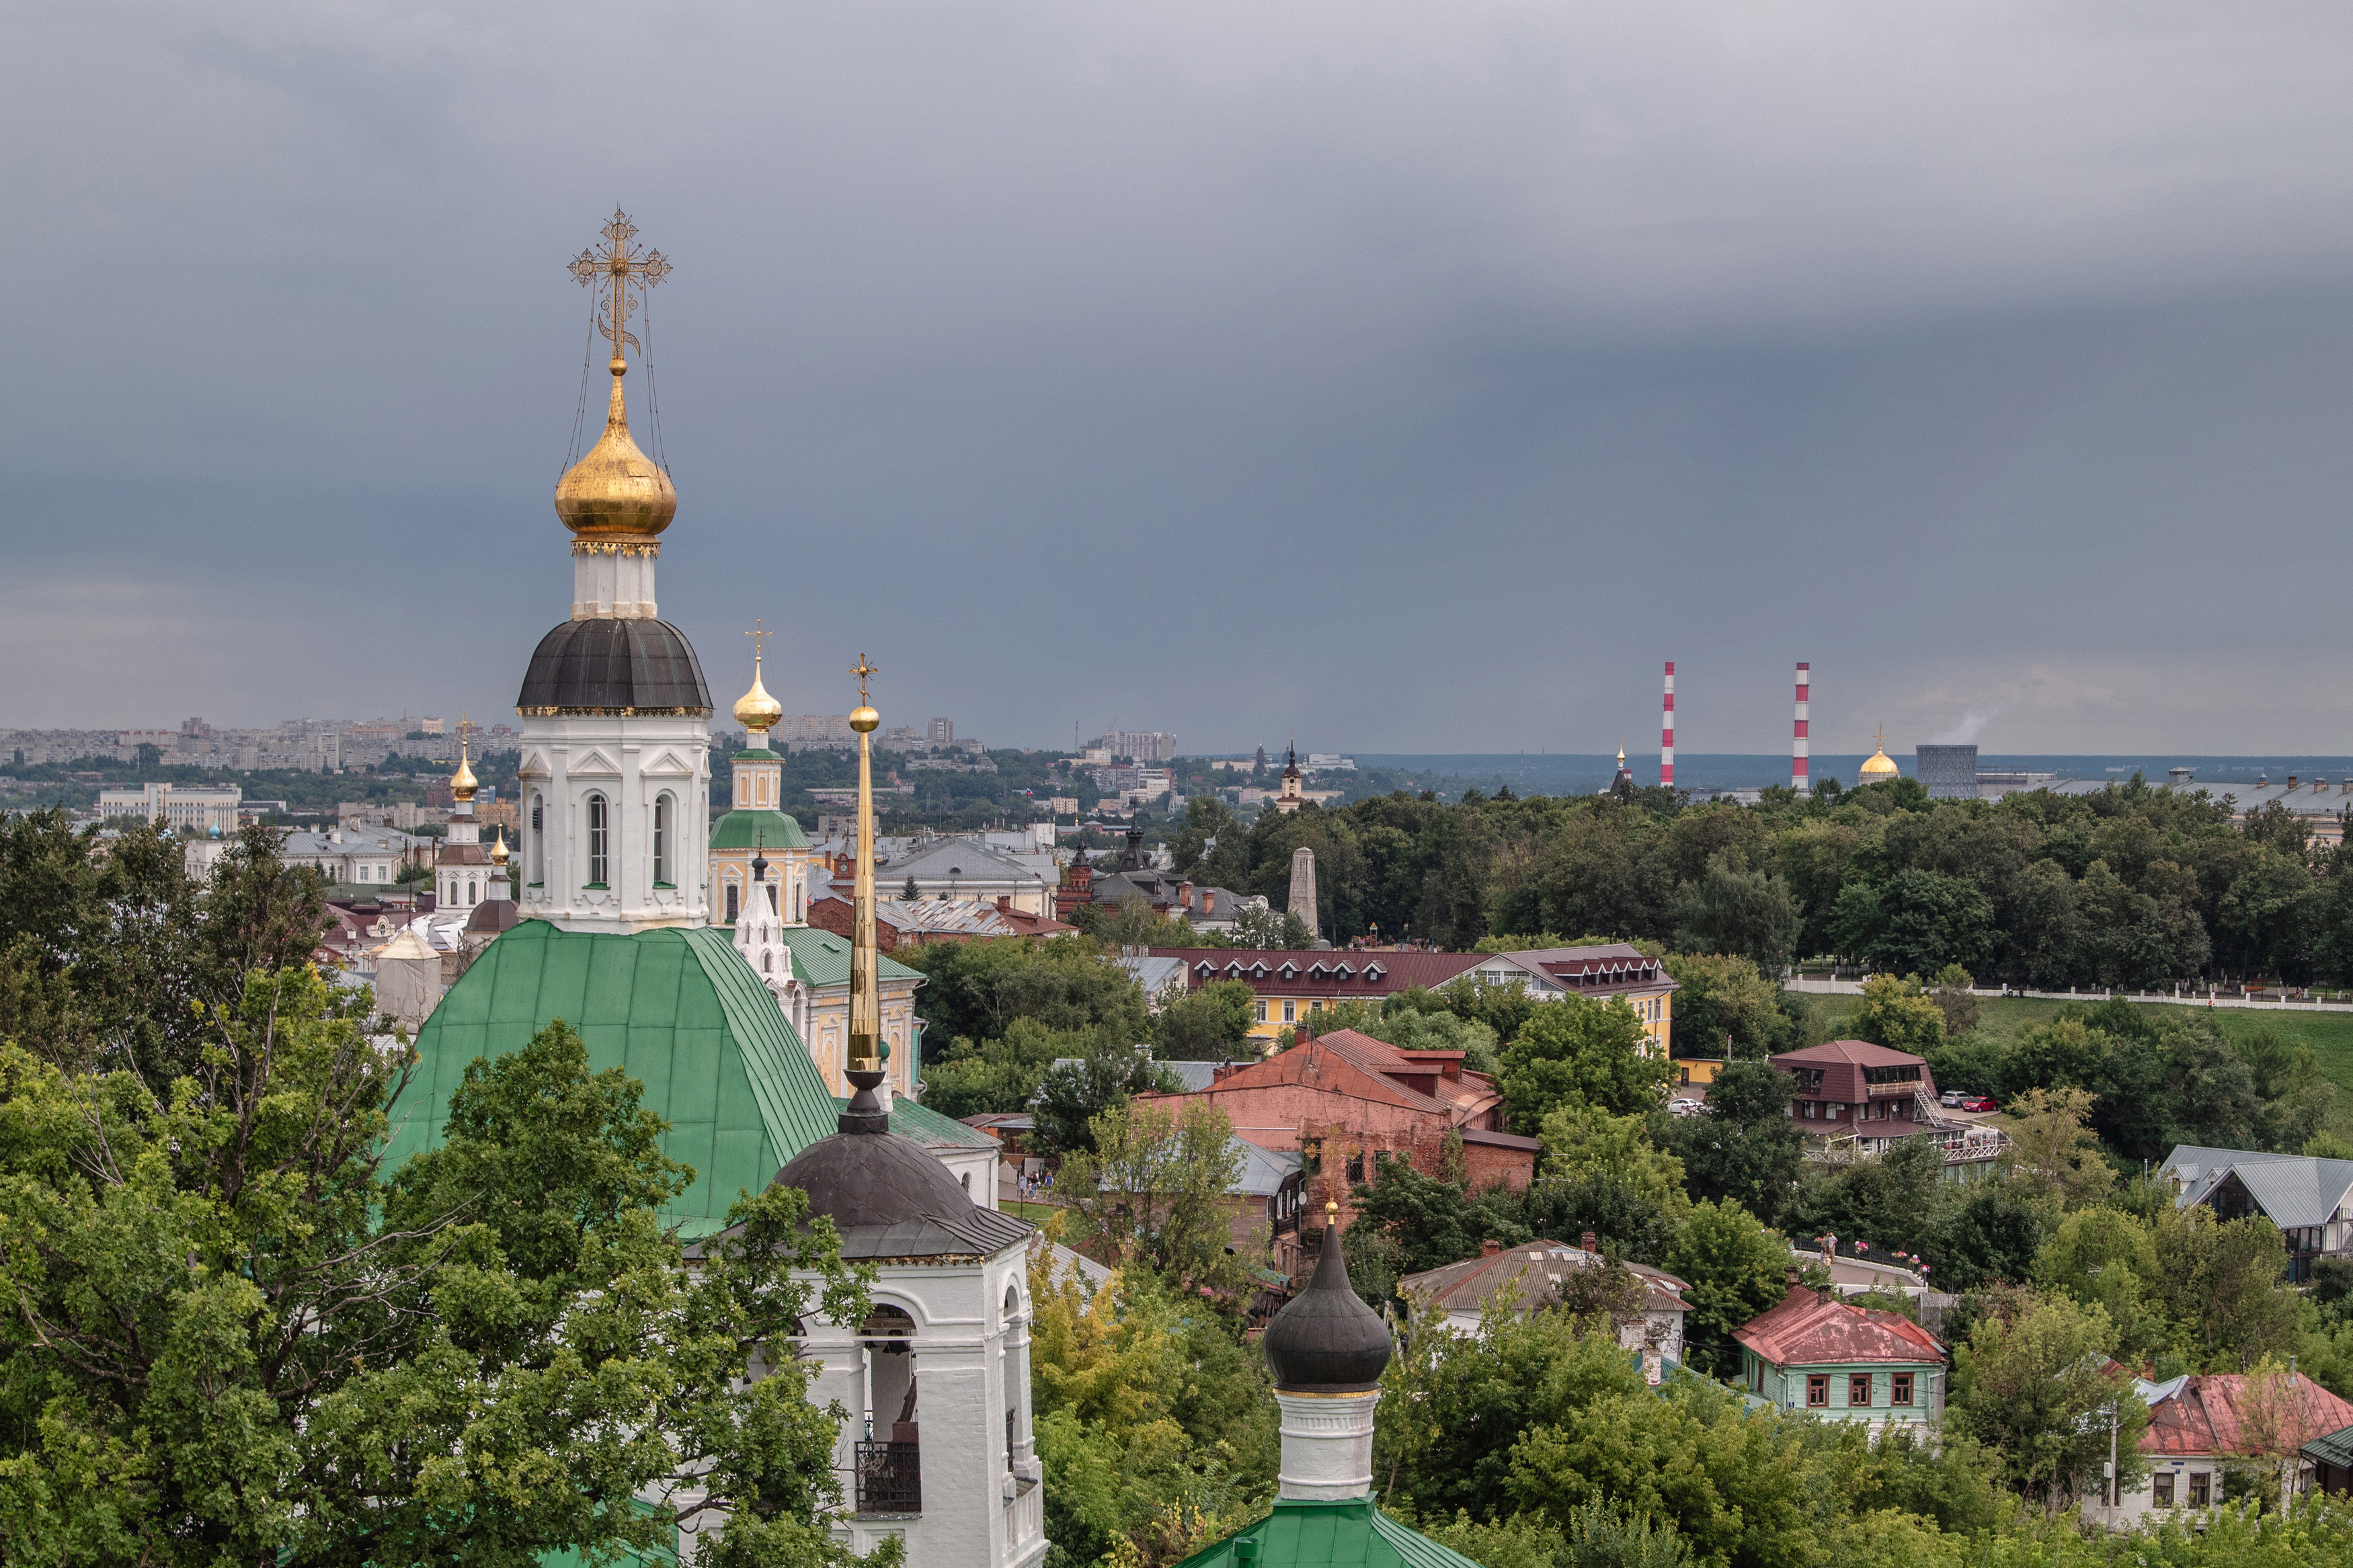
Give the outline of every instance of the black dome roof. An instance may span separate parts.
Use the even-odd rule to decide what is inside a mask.
[[[1318,1265],[1307,1289],[1281,1309],[1265,1331],[1261,1343],[1277,1388],[1287,1392],[1352,1393],[1375,1389],[1393,1351],[1387,1325],[1354,1290],[1348,1278],[1337,1226],[1326,1225]]]
[[[710,710],[712,705],[699,661],[685,637],[671,625],[656,619],[606,617],[566,621],[546,634],[532,656],[517,705],[521,710],[558,709]]]
[[[841,1131],[805,1148],[778,1172],[771,1184],[802,1188],[809,1197],[809,1214],[831,1216],[841,1237],[841,1256],[850,1259],[987,1256],[1028,1238],[1034,1227],[1025,1221],[977,1205],[941,1162],[912,1140],[888,1132],[878,1102],[863,1092],[839,1119]]]

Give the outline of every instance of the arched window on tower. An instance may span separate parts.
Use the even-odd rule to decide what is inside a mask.
[[[541,885],[544,880],[543,841],[544,824],[543,797],[534,791],[531,798],[528,820],[529,833],[526,841],[526,879],[532,885]]]
[[[779,913],[776,884],[769,882],[766,886],[769,912],[773,915]]]
[[[733,925],[736,922],[739,913],[739,899],[740,889],[738,884],[731,880],[725,884],[724,892],[725,923]]]
[[[478,902],[478,883],[473,879],[470,879],[466,884],[466,894],[465,902],[470,907]]]
[[[671,885],[670,849],[673,800],[670,795],[664,793],[657,797],[653,810],[652,880],[656,886],[668,887]]]
[[[591,794],[586,800],[587,826],[587,844],[586,881],[589,886],[601,889],[608,885],[609,854],[608,803],[601,794]]]
[[[773,973],[774,970],[773,958],[773,952],[763,952],[763,972],[768,973]]]

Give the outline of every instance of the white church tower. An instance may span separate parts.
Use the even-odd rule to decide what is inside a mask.
[[[654,580],[659,537],[676,514],[676,494],[668,476],[631,438],[623,394],[634,292],[656,283],[670,268],[659,254],[632,245],[636,228],[618,212],[604,230],[605,243],[574,262],[575,276],[599,290],[598,311],[613,348],[608,416],[602,437],[555,488],[555,510],[572,534],[575,587],[570,618],[545,635],[533,656],[517,704],[522,724],[519,914],[572,931],[627,933],[658,927],[706,925],[712,914],[704,847],[709,832],[709,693],[695,654],[681,632],[659,618]]]

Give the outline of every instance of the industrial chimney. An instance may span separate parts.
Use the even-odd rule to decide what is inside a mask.
[[[1671,660],[1665,662],[1660,784],[1662,787],[1672,788],[1674,784],[1674,663]]]
[[[1793,743],[1791,789],[1802,794],[1810,790],[1809,765],[1809,709],[1810,663],[1800,662],[1796,665],[1795,711]]]

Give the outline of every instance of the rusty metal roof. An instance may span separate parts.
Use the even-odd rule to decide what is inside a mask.
[[[1782,1302],[1735,1331],[1735,1338],[1770,1363],[1781,1367],[1870,1363],[1940,1363],[1944,1358],[1944,1345],[1924,1329],[1898,1312],[1857,1307],[1838,1300],[1821,1300],[1813,1290],[1794,1287]]]
[[[2143,1453],[2161,1457],[2189,1457],[2250,1453],[2255,1445],[2247,1426],[2277,1425],[2279,1431],[2263,1445],[2295,1448],[2353,1424],[2353,1406],[2305,1375],[2286,1374],[2269,1401],[2273,1408],[2259,1412],[2256,1407],[2264,1403],[2263,1380],[2242,1374],[2206,1374],[2183,1377],[2152,1389],[2143,1384],[2152,1416],[2139,1446]]]

